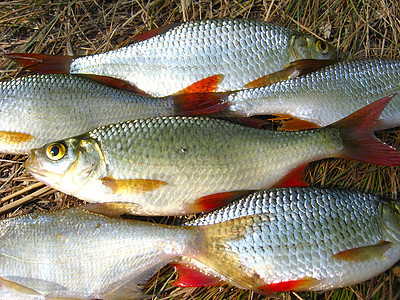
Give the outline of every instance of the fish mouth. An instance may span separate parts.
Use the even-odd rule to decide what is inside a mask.
[[[28,159],[24,162],[24,166],[26,170],[30,172],[34,177],[40,177],[42,178],[49,175],[47,174],[50,174],[50,172],[46,171],[42,168],[41,163],[39,162],[35,153],[36,150],[35,149],[30,151],[30,155]]]

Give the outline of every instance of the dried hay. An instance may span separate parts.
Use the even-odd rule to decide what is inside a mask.
[[[52,54],[84,55],[104,52],[127,45],[137,33],[169,23],[212,18],[250,18],[272,22],[323,38],[335,46],[341,59],[371,57],[399,58],[400,7],[396,1],[383,0],[369,1],[310,0],[304,1],[297,0],[201,1],[184,0],[178,1],[159,0],[149,1],[86,1],[82,0],[68,1],[15,1],[0,2],[0,53],[25,52]],[[78,200],[37,183],[23,168],[22,164],[26,157],[2,154],[0,158],[0,205],[7,208],[7,217],[39,210],[58,209],[80,204]],[[337,186],[361,190],[396,198],[399,190],[398,168],[377,166],[345,160],[328,159],[311,164],[307,171],[307,180],[316,185]],[[160,271],[146,286],[146,291],[156,299],[260,299],[264,297],[254,293],[226,286],[205,288],[174,288],[168,284],[176,278],[168,267]],[[347,298],[368,299],[372,298],[387,299],[399,299],[400,287],[396,274],[399,270],[393,269],[367,282],[351,287],[324,293],[282,293],[277,296],[282,299],[340,299]],[[27,73],[3,58],[0,62],[0,77],[4,80]],[[399,130],[388,130],[379,136],[393,146],[399,147]]]

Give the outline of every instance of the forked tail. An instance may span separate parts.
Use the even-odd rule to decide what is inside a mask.
[[[334,128],[339,129],[344,148],[340,156],[345,158],[349,158],[370,163],[389,166],[395,166],[400,165],[400,153],[394,148],[384,143],[375,136],[372,128],[384,108],[394,95],[390,95],[374,102],[343,119],[335,123],[328,126],[328,128]]]

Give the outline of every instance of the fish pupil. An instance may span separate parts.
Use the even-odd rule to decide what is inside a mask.
[[[59,147],[55,146],[53,146],[50,151],[50,154],[53,156],[57,156],[60,152],[60,151]]]

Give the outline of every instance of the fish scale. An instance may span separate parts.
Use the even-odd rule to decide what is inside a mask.
[[[320,54],[315,47],[316,39],[273,24],[258,21],[229,19],[225,20],[214,19],[183,23],[142,41],[137,42],[129,46],[104,53],[74,59],[70,66],[70,73],[77,74],[93,74],[110,76],[129,81],[140,89],[154,96],[164,96],[172,94],[201,79],[217,74],[222,74],[224,79],[219,86],[218,91],[226,91],[240,89],[246,84],[266,74],[278,71],[286,67],[291,61],[310,58],[325,59],[334,59],[333,49]]]

